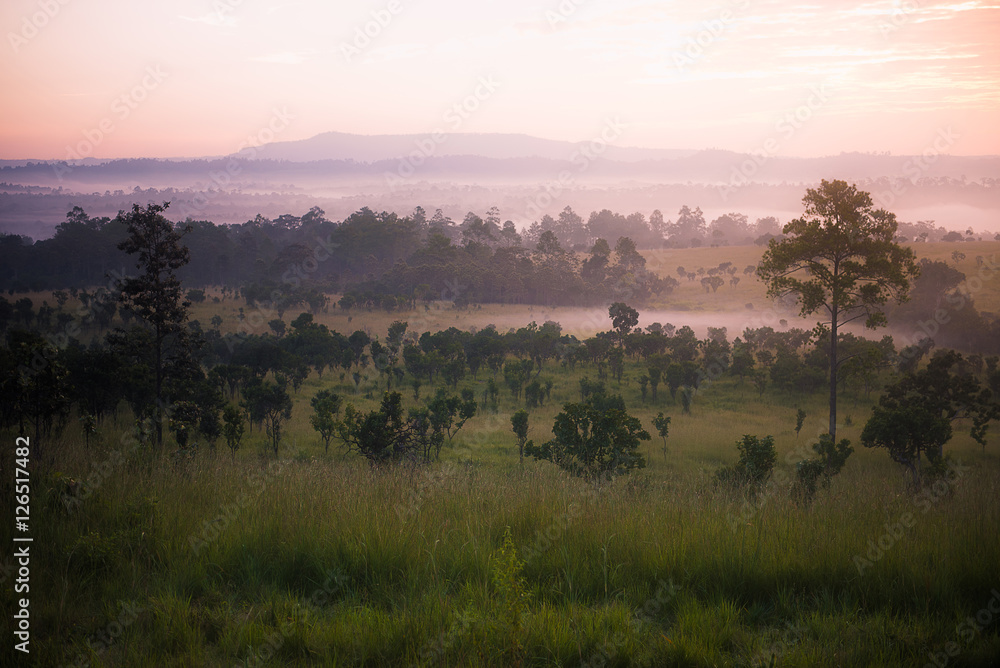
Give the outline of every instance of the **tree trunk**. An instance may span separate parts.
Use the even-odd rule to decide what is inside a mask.
[[[830,357],[830,374],[829,421],[829,433],[835,444],[836,442],[837,410],[837,362],[838,312],[835,303],[832,309],[831,328]]]
[[[160,326],[156,325],[156,366],[155,370],[156,398],[156,414],[155,418],[156,430],[156,445],[158,449],[162,446],[162,425],[164,416],[163,412],[162,389],[162,355],[163,339],[160,333]]]

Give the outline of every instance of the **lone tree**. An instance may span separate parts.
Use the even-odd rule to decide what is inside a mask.
[[[184,326],[190,304],[182,298],[181,284],[174,272],[189,262],[191,253],[181,242],[183,234],[191,230],[190,225],[179,231],[162,215],[170,203],[165,202],[161,205],[151,204],[144,208],[136,204],[129,213],[119,212],[119,220],[126,225],[128,237],[118,245],[118,249],[137,256],[136,268],[142,272],[137,276],[122,278],[118,283],[122,310],[130,312],[142,320],[151,331],[154,374],[154,392],[156,403],[156,444],[161,446],[164,405],[164,383],[170,358],[180,358],[189,354],[191,343]]]
[[[925,369],[905,377],[887,388],[861,433],[862,444],[866,447],[885,447],[892,459],[906,467],[911,472],[913,485],[919,489],[921,482],[921,456],[927,456],[933,470],[944,466],[943,447],[953,436],[952,421],[961,418],[969,418],[972,422],[970,435],[984,447],[989,422],[1000,418],[1000,409],[989,389],[983,387],[975,376],[957,373],[957,368],[965,362],[960,354],[949,350],[936,354]]]
[[[893,241],[897,228],[895,215],[882,209],[874,209],[870,195],[843,181],[822,181],[819,188],[808,189],[803,199],[805,210],[804,217],[790,221],[783,229],[786,239],[771,239],[756,272],[768,287],[768,295],[773,298],[796,295],[800,303],[803,317],[825,309],[829,319],[820,323],[820,328],[830,327],[829,379],[830,404],[829,433],[836,440],[836,400],[838,359],[837,350],[839,327],[863,317],[866,327],[874,329],[887,323],[882,307],[890,299],[900,302],[905,301],[910,279],[918,276],[919,270],[912,250],[904,248]]]

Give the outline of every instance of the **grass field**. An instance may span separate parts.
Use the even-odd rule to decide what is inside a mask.
[[[263,435],[254,431],[233,459],[221,444],[185,460],[132,445],[128,410],[104,422],[88,447],[75,420],[51,447],[56,467],[32,472],[32,656],[26,666],[570,665],[729,666],[988,666],[1000,663],[1000,443],[995,428],[985,449],[970,440],[963,425],[946,450],[957,463],[948,479],[914,496],[902,469],[883,452],[865,450],[857,438],[877,396],[850,389],[841,394],[839,434],[856,447],[843,472],[807,507],[790,500],[794,467],[826,424],[825,397],[764,392],[726,376],[701,387],[688,416],[662,385],[658,405],[641,402],[637,380],[643,370],[630,363],[621,384],[608,382],[654,437],[642,446],[647,468],[599,487],[565,475],[548,462],[518,461],[509,416],[521,406],[503,389],[498,410],[477,414],[430,467],[376,470],[333,445],[328,454],[309,424],[309,399],[321,388],[334,388],[361,409],[373,408],[383,387],[374,371],[358,388],[335,372],[310,376],[299,391],[278,457],[268,454]],[[422,314],[327,313],[317,319],[344,333],[363,327],[381,335],[393,319],[419,320],[419,331],[578,318],[578,331],[608,329],[608,321],[586,311],[490,306],[465,313],[434,305]],[[779,455],[773,482],[756,502],[734,497],[714,488],[713,472],[737,459],[736,440],[745,434],[774,435]],[[696,283],[684,285],[661,306],[670,313],[722,313],[751,301],[759,311],[769,307],[760,285],[746,277],[730,296],[728,285],[710,296]],[[540,375],[555,382],[549,401],[531,412],[531,439],[546,440],[562,403],[579,400],[578,380],[597,371],[583,365],[572,371],[549,361]],[[653,269],[754,263],[758,248],[661,251],[648,256]],[[205,325],[217,310],[229,329],[237,326],[235,302],[198,304],[193,315]],[[944,257],[959,245],[971,262],[1000,248],[995,242],[921,247]],[[673,417],[666,455],[650,422],[659,410]],[[977,306],[988,311],[1000,293],[991,283],[977,295]],[[482,393],[488,373],[460,384]],[[808,413],[801,435],[794,432],[796,408]],[[12,579],[12,559],[5,557],[0,574]],[[3,605],[14,608],[14,593],[4,586]],[[10,544],[12,526],[0,535]]]

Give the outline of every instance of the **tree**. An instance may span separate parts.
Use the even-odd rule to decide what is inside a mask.
[[[181,231],[176,230],[162,214],[170,204],[165,201],[162,205],[150,204],[145,209],[135,204],[129,214],[119,213],[119,219],[126,227],[129,236],[118,245],[119,250],[138,256],[136,266],[141,272],[138,276],[121,279],[118,283],[122,308],[136,314],[152,331],[154,382],[154,391],[156,402],[156,444],[161,446],[164,403],[164,381],[168,358],[185,356],[190,352],[191,344],[184,325],[190,304],[182,299],[181,285],[174,272],[188,263],[190,256],[188,248],[181,243],[183,233],[190,230],[190,225]]]
[[[529,426],[528,420],[529,416],[527,410],[521,409],[512,415],[511,419],[512,429],[516,437],[519,451],[519,461],[523,466],[525,447],[528,442],[527,438]]]
[[[726,282],[720,276],[708,276],[701,279],[700,283],[705,289],[707,294],[710,290],[714,292]]]
[[[683,366],[677,362],[673,362],[668,365],[665,371],[665,377],[672,400],[676,400],[676,392],[682,385],[684,381],[684,373]]]
[[[323,440],[326,452],[328,452],[330,441],[337,432],[339,425],[339,421],[336,416],[340,413],[342,398],[331,390],[321,390],[310,400],[314,413],[310,418],[310,422],[313,427],[320,435]]]
[[[187,449],[190,440],[191,434],[195,429],[200,416],[200,411],[198,405],[192,401],[182,400],[174,402],[171,408],[170,425],[174,433],[176,442],[180,450]]]
[[[26,433],[24,421],[27,417],[34,423],[34,439],[32,443],[32,455],[39,460],[43,453],[42,434],[49,436],[54,428],[57,435],[62,431],[67,421],[70,410],[68,371],[60,358],[58,349],[36,333],[16,330],[8,334],[9,356],[6,364],[0,365],[4,373],[0,374],[0,388],[5,404],[18,418],[20,435]]]
[[[636,468],[645,468],[645,461],[638,449],[641,440],[650,440],[650,434],[643,429],[640,421],[627,413],[624,402],[620,396],[609,397],[603,394],[590,395],[585,403],[566,403],[561,413],[557,415],[553,428],[554,439],[538,446],[531,443],[525,445],[525,454],[538,459],[549,460],[572,474],[590,479],[606,478],[626,473]]]
[[[283,377],[277,382],[271,381],[257,382],[247,387],[244,391],[244,403],[247,407],[251,420],[263,423],[272,446],[273,452],[277,456],[282,431],[285,421],[291,418],[292,408],[292,401],[288,394]]]
[[[225,407],[223,414],[224,425],[223,431],[227,444],[231,451],[233,460],[235,461],[235,455],[241,444],[245,429],[245,424],[243,413],[235,406],[230,404]]]
[[[950,350],[936,353],[926,368],[906,376],[887,388],[862,431],[861,438],[864,447],[885,447],[891,458],[906,467],[911,473],[914,486],[919,489],[921,482],[921,459],[925,454],[933,470],[939,470],[944,464],[943,447],[953,436],[952,422],[961,418],[969,418],[972,422],[970,436],[985,447],[987,428],[991,420],[1000,419],[1000,406],[994,400],[989,389],[983,387],[975,376],[958,373],[964,362],[962,355]]]
[[[796,417],[796,425],[795,430],[796,436],[797,438],[804,424],[805,419],[807,415],[805,411],[801,408],[798,407]]]
[[[830,398],[829,434],[836,440],[837,379],[839,327],[863,317],[868,328],[884,327],[886,319],[882,308],[891,298],[898,303],[905,301],[910,279],[919,274],[913,251],[893,242],[898,225],[894,214],[882,209],[874,209],[870,195],[843,181],[823,181],[818,189],[808,188],[803,200],[805,211],[803,217],[790,222],[782,229],[787,238],[771,240],[756,271],[768,287],[768,295],[774,299],[794,294],[800,302],[803,317],[825,308],[827,314],[830,333],[829,386]]]
[[[518,361],[512,361],[504,364],[503,369],[504,379],[515,400],[519,400],[522,390],[524,384],[530,376],[534,366],[531,360],[522,360]]]
[[[653,419],[653,424],[656,429],[658,434],[663,440],[663,451],[665,460],[666,460],[667,450],[667,439],[669,431],[669,427],[671,420],[671,416],[666,416],[661,412]]]
[[[428,405],[428,412],[427,416],[430,422],[431,429],[436,433],[446,434],[449,444],[468,420],[475,416],[478,408],[472,389],[463,389],[461,396],[449,396],[442,387],[437,392],[434,398]],[[435,456],[440,459],[440,449],[444,439],[437,439],[436,448]]]
[[[652,401],[654,404],[657,402],[658,390],[662,375],[663,368],[662,367],[662,363],[652,364],[648,369],[648,377],[652,392]]]
[[[624,346],[625,339],[629,333],[638,323],[639,314],[637,310],[622,302],[614,302],[609,308],[609,316],[612,320],[612,324],[617,333],[620,345]]]

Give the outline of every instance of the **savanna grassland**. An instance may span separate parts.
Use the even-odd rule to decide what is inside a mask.
[[[276,457],[256,427],[233,457],[222,442],[180,456],[169,438],[159,451],[135,440],[133,415],[123,407],[86,438],[75,415],[60,437],[45,445],[49,462],[32,470],[32,661],[38,666],[304,666],[308,665],[547,666],[805,666],[996,665],[1000,658],[1000,447],[995,427],[985,448],[972,440],[961,422],[945,450],[954,463],[946,476],[915,494],[904,471],[882,451],[863,448],[858,437],[880,392],[849,383],[840,394],[838,437],[850,439],[855,449],[842,472],[809,505],[794,501],[795,463],[813,455],[811,445],[826,428],[826,397],[766,388],[761,394],[750,381],[726,374],[702,381],[687,414],[663,384],[655,403],[638,388],[646,367],[628,358],[621,381],[604,380],[653,436],[640,448],[647,466],[611,482],[592,483],[569,476],[547,461],[519,460],[510,418],[523,404],[502,387],[496,409],[483,405],[429,466],[373,468],[334,439],[328,452],[310,424],[310,400],[320,389],[333,389],[362,411],[376,408],[386,381],[373,367],[359,383],[335,369],[310,374],[293,396],[293,410]],[[694,280],[641,311],[640,324],[718,322],[735,338],[744,324],[812,327],[768,301],[762,284],[741,269],[760,260],[761,248],[749,247],[645,252],[649,268],[664,275],[733,261],[742,280],[709,293]],[[486,305],[458,311],[438,301],[410,312],[332,311],[315,319],[344,334],[362,328],[382,337],[393,320],[408,320],[412,332],[497,325],[500,330],[553,319],[579,338],[610,328],[606,310]],[[756,499],[733,494],[714,485],[714,472],[737,459],[736,441],[745,434],[774,436],[779,459],[770,483]],[[580,400],[580,379],[597,379],[597,367],[579,362],[572,368],[548,359],[537,376],[554,384],[543,406],[530,410],[530,439],[545,441],[563,404]],[[223,317],[222,332],[237,330],[240,303],[230,299],[195,304],[190,316],[205,327],[214,314]],[[1000,243],[963,243],[958,269],[975,276],[976,256],[997,253]],[[977,309],[1000,312],[1000,276],[976,292]],[[919,256],[950,261],[955,244],[920,244]],[[457,384],[481,397],[491,372],[485,367]],[[673,418],[665,445],[651,424],[659,411]],[[417,404],[407,378],[399,388],[408,406]],[[9,555],[2,567],[8,584],[15,575]],[[14,608],[14,593],[5,585],[3,605]],[[801,433],[795,431],[797,409],[807,413]]]

